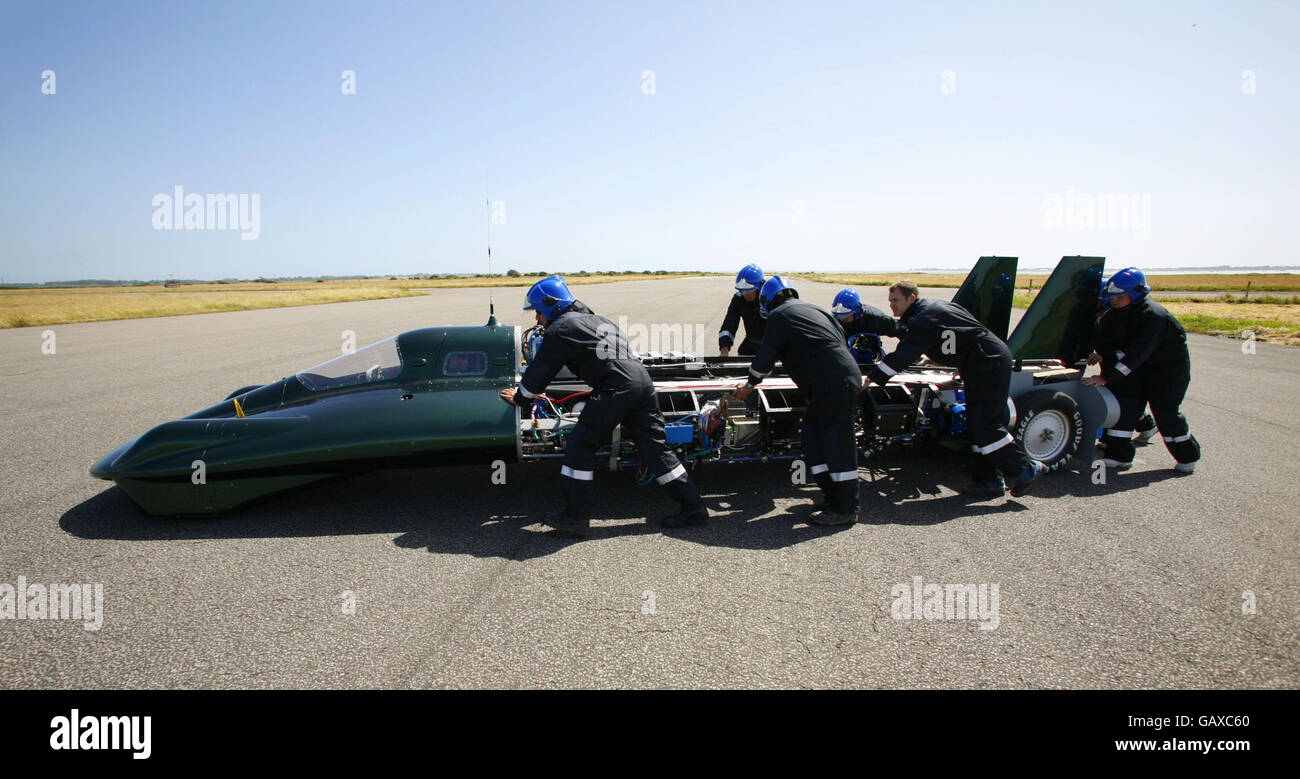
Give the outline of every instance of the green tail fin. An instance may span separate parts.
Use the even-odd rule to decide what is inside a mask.
[[[953,302],[963,307],[1001,339],[1006,340],[1009,325],[1018,261],[1016,257],[995,257],[988,256],[980,258],[952,299]]]
[[[1086,345],[1090,339],[1105,261],[1102,257],[1075,256],[1062,258],[1007,342],[1015,359],[1060,359],[1068,366],[1086,357]]]

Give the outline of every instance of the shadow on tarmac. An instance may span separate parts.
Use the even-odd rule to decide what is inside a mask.
[[[77,538],[147,541],[323,537],[370,534],[397,534],[395,546],[438,553],[523,560],[547,555],[583,540],[554,532],[539,522],[542,515],[561,506],[556,483],[558,464],[508,465],[505,485],[492,485],[490,469],[484,466],[390,470],[355,476],[277,496],[226,514],[155,518],[145,514],[113,486],[67,511],[59,520],[60,527]],[[659,522],[678,508],[658,487],[637,487],[626,473],[598,473],[592,530],[585,542],[657,533],[704,545],[755,550],[781,549],[855,527],[823,527],[807,524],[818,489],[790,485],[789,463],[705,465],[693,473],[713,517],[707,526],[666,529]],[[1106,484],[1093,484],[1091,469],[1076,460],[1070,468],[1044,478],[1026,498],[986,499],[951,493],[966,480],[960,458],[887,457],[869,460],[863,470],[859,525],[930,525],[966,518],[993,518],[1001,514],[1035,510],[1035,503],[1066,495],[1087,496],[1137,489],[1168,478],[1181,478],[1172,468],[1107,474]]]

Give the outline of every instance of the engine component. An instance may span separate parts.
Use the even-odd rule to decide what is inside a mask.
[[[762,442],[762,428],[759,420],[739,419],[731,419],[728,423],[724,437],[724,446],[730,449],[744,449],[756,446]]]

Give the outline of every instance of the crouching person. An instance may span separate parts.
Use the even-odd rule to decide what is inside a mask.
[[[709,515],[694,483],[665,441],[664,423],[653,383],[641,362],[633,358],[624,333],[610,320],[592,313],[573,297],[563,278],[555,274],[534,284],[527,292],[525,310],[535,311],[538,323],[546,326],[543,341],[522,377],[520,387],[503,389],[499,395],[511,404],[524,406],[539,397],[564,365],[592,389],[568,441],[560,481],[565,504],[564,510],[546,515],[543,521],[554,529],[583,536],[589,531],[597,447],[621,424],[623,438],[634,441],[641,460],[680,507],[680,512],[662,521],[665,527],[706,524]]]
[[[1106,431],[1105,465],[1120,470],[1131,467],[1135,454],[1133,432],[1144,408],[1148,405],[1179,472],[1192,473],[1201,455],[1200,447],[1180,409],[1190,382],[1190,361],[1185,331],[1180,322],[1161,305],[1149,299],[1150,289],[1142,272],[1136,268],[1126,268],[1111,276],[1103,292],[1110,295],[1111,310],[1106,317],[1115,316],[1116,341],[1121,345],[1114,353],[1117,361],[1112,364],[1102,361],[1102,374],[1083,379],[1085,385],[1110,387],[1120,404],[1120,416],[1115,428]]]

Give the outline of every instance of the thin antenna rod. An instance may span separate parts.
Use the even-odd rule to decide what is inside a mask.
[[[487,258],[490,289],[489,305],[490,313],[490,318],[494,318],[494,277],[492,273],[491,236],[491,223],[492,219],[491,206],[487,175],[485,170],[485,204],[487,208]]]

